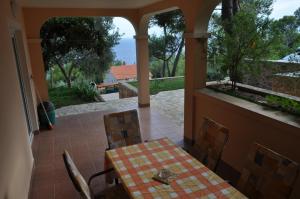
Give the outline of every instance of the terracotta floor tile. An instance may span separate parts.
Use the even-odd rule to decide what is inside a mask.
[[[103,170],[105,148],[107,148],[107,143],[103,119],[103,115],[112,111],[94,112],[57,118],[57,120],[53,130],[49,131],[44,131],[35,136],[33,144],[33,152],[36,166],[31,189],[31,199],[37,198],[41,199],[80,198],[69,178],[63,162],[62,155],[63,151],[67,149],[72,157],[78,168],[86,180],[94,173]],[[175,141],[182,140],[183,137],[181,128],[174,127],[175,125],[155,111],[148,108],[138,109],[140,122],[142,137],[148,140],[160,138],[166,136]],[[105,187],[104,176],[98,178],[93,183],[92,188],[101,191]],[[126,111],[133,107],[127,107]]]

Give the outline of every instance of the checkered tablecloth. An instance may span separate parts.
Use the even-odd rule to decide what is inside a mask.
[[[161,199],[172,198],[207,198],[211,199],[216,198],[247,198],[206,167],[183,150],[166,138],[161,139],[145,143],[129,146],[106,151],[106,155],[107,159],[113,166],[121,179],[124,186],[132,198],[139,199],[157,198]],[[163,184],[152,179],[153,175],[157,173],[161,168],[165,168],[179,175],[168,185]]]

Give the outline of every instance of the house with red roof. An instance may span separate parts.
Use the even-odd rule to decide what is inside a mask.
[[[114,82],[123,81],[136,80],[137,78],[137,65],[135,64],[132,64],[128,65],[112,66],[111,65],[110,70],[106,75],[104,81],[106,83],[110,83]],[[149,71],[149,77],[151,80],[152,75]]]

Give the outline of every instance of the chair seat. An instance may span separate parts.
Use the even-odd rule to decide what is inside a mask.
[[[128,199],[130,198],[125,190],[122,185],[123,184],[118,184],[111,187],[109,187],[102,191],[98,194],[95,195],[95,199],[104,199],[102,198],[109,199]]]

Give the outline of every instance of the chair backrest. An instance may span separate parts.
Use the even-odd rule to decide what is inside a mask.
[[[202,126],[201,131],[197,136],[195,140],[195,144],[193,146],[194,156],[211,170],[216,171],[217,166],[221,158],[222,153],[226,143],[227,143],[229,135],[228,129],[226,128],[222,125],[210,119],[204,117],[204,121]]]
[[[141,143],[142,141],[141,135],[140,132],[139,122],[137,110],[131,110],[127,111],[115,113],[104,115],[104,121],[106,134],[109,147],[109,149],[112,149],[124,146]]]
[[[255,143],[250,153],[249,153],[245,168],[242,171],[242,173],[238,183],[238,189],[250,198],[260,199],[263,198],[269,198],[276,199],[289,198],[293,188],[294,184],[299,172],[298,164],[279,154],[259,144]]]
[[[65,166],[67,170],[69,176],[73,184],[76,189],[81,195],[84,199],[91,199],[93,198],[89,187],[82,175],[80,173],[73,161],[71,157],[67,151],[65,150],[63,154],[63,158]]]

